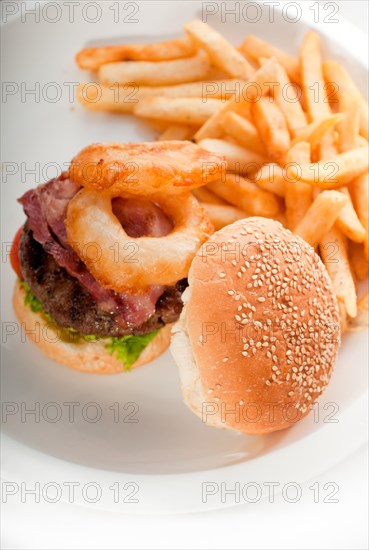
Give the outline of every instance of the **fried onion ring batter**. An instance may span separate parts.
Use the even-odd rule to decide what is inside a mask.
[[[117,292],[138,291],[150,285],[170,285],[187,276],[191,262],[201,244],[207,240],[213,231],[212,225],[203,209],[190,193],[173,194],[169,196],[163,193],[150,195],[150,200],[160,206],[174,224],[173,230],[164,237],[145,237],[133,238],[127,235],[117,217],[113,214],[111,198],[100,192],[82,189],[73,197],[68,206],[66,224],[68,241],[87,266],[91,273],[103,287],[115,290]]]
[[[166,141],[153,143],[99,143],[91,145],[82,150],[72,161],[69,174],[71,180],[80,185],[92,190],[102,191],[111,197],[125,197],[135,195],[147,196],[159,192],[184,192],[219,179],[225,171],[226,163],[221,155],[209,152],[188,141]]]

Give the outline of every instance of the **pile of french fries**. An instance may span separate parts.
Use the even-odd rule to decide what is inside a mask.
[[[342,331],[368,325],[368,293],[358,300],[358,282],[368,278],[369,241],[368,184],[369,153],[368,104],[346,70],[337,61],[322,61],[319,34],[308,32],[302,44],[297,59],[254,36],[247,36],[238,48],[205,23],[195,19],[184,26],[185,36],[174,41],[141,45],[135,44],[84,49],[77,54],[77,62],[81,68],[97,72],[99,84],[81,84],[78,89],[78,100],[89,109],[133,114],[153,124],[161,131],[158,140],[193,140],[205,149],[223,154],[227,161],[227,172],[222,179],[192,191],[206,209],[216,229],[248,216],[262,216],[277,219],[317,249],[331,277],[340,308]]]

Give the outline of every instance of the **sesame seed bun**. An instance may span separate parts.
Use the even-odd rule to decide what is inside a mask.
[[[63,334],[59,326],[50,322],[41,314],[33,311],[24,303],[25,293],[21,285],[17,282],[14,289],[13,298],[13,307],[25,333],[48,357],[59,363],[82,372],[98,374],[115,374],[125,372],[125,367],[122,361],[108,351],[103,340],[87,341],[73,341],[73,336],[70,341],[60,336]],[[142,352],[135,363],[130,368],[136,368],[153,360],[165,351],[169,344],[172,325],[165,325]]]
[[[340,326],[338,306],[328,274],[322,262],[311,246],[277,222],[266,218],[251,217],[234,223],[215,233],[199,250],[192,264],[189,275],[189,286],[182,297],[185,304],[180,318],[173,329],[171,351],[178,365],[184,399],[191,410],[211,426],[233,429],[248,434],[265,434],[289,427],[306,415],[329,383],[340,342]]]

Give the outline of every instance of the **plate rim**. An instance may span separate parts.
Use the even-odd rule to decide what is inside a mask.
[[[184,495],[183,491],[190,486],[189,481],[200,482],[197,478],[201,477],[201,483],[207,474],[218,480],[233,482],[250,471],[250,465],[257,463],[256,468],[261,469],[274,457],[283,458],[287,452],[288,461],[293,461],[293,457],[301,457],[305,445],[309,446],[319,442],[319,452],[327,451],[324,461],[325,466],[321,466],[322,462],[312,464],[308,474],[306,468],[300,478],[301,483],[309,479],[342,461],[368,441],[367,430],[367,414],[363,415],[363,411],[368,411],[368,387],[364,392],[339,415],[340,436],[331,440],[325,436],[328,425],[309,433],[301,439],[296,440],[285,447],[279,448],[264,455],[260,455],[253,460],[207,470],[174,474],[129,474],[109,471],[80,465],[39,451],[22,443],[2,432],[2,480],[8,481],[17,479],[10,470],[16,464],[19,469],[18,473],[22,476],[21,480],[25,482],[25,475],[30,469],[30,463],[34,464],[33,472],[37,472],[37,465],[42,470],[46,461],[48,465],[48,477],[50,477],[50,468],[55,470],[54,475],[61,471],[65,477],[65,464],[70,472],[90,474],[103,473],[108,475],[104,483],[112,483],[111,475],[122,483],[135,479],[142,483],[149,481],[151,496],[146,504],[139,502],[132,509],[118,509],[117,505],[101,504],[99,509],[130,514],[167,514],[206,511],[234,506],[234,502],[203,503],[191,500],[192,491],[187,491],[185,499],[178,499],[178,494]],[[341,43],[344,50],[367,69],[369,65],[366,47],[366,33],[340,15],[340,35],[338,40],[334,25],[330,26],[313,22],[313,15],[306,10],[306,1],[299,24],[304,23],[310,28],[319,31],[325,40]],[[357,422],[357,418],[362,416],[366,424],[362,426],[354,442],[342,451],[341,444],[342,435],[341,430],[348,435],[352,434],[352,425]],[[27,0],[26,4],[30,5],[47,3],[49,0]],[[280,12],[289,0],[281,0],[276,10]],[[20,14],[5,23],[1,21],[1,26],[5,26],[20,18]],[[164,494],[162,480],[167,481],[166,485],[169,490]],[[77,503],[83,507],[96,506],[81,502]],[[43,478],[44,472],[38,471],[38,479]],[[27,450],[27,457],[22,452],[22,448]],[[159,493],[162,497],[159,502],[156,498]],[[194,8],[199,4],[193,1]],[[59,468],[62,464],[64,469]]]

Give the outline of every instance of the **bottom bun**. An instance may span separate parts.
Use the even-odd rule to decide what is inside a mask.
[[[59,363],[82,372],[101,374],[114,374],[121,373],[126,370],[122,361],[113,354],[109,353],[102,340],[87,341],[81,340],[77,342],[61,338],[61,329],[54,323],[49,321],[42,315],[31,310],[29,306],[25,304],[25,291],[17,281],[13,296],[13,307],[26,335],[49,357]],[[165,325],[142,352],[136,362],[130,368],[136,368],[153,360],[163,353],[168,347],[170,340],[171,325]]]

